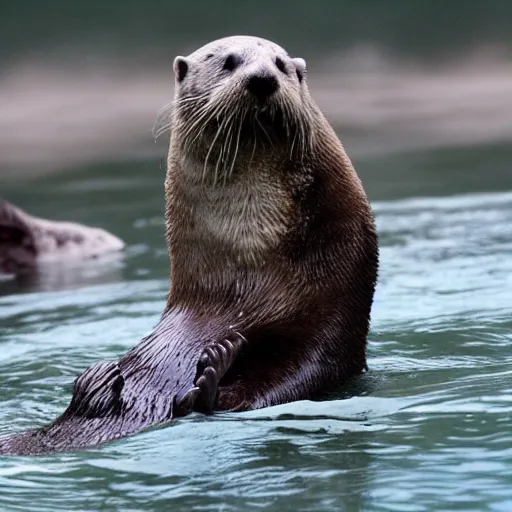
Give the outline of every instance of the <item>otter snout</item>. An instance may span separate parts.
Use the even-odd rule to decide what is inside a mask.
[[[267,99],[279,89],[279,83],[276,77],[272,74],[268,72],[258,72],[250,75],[247,80],[246,85],[247,90],[261,102]]]

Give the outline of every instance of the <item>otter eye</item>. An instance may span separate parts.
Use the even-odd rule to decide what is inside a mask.
[[[276,62],[276,66],[282,73],[287,74],[286,67],[284,62],[280,57],[276,57],[275,64]]]
[[[240,62],[239,59],[236,55],[232,54],[229,54],[224,63],[223,69],[225,70],[232,71],[237,68]]]

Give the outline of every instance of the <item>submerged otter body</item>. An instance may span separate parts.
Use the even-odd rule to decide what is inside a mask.
[[[167,238],[171,262],[171,287],[165,310],[154,332],[117,362],[97,363],[76,380],[72,401],[62,416],[46,428],[0,439],[0,453],[37,453],[94,446],[195,411],[210,413],[215,410],[239,411],[318,397],[364,370],[366,363],[366,342],[378,265],[378,246],[373,216],[363,188],[338,138],[312,99],[306,85],[304,60],[290,58],[281,47],[260,38],[242,36],[217,40],[186,57],[175,58],[176,89],[171,120],[171,137],[166,184]]]
[[[33,272],[43,263],[56,261],[82,260],[96,257],[105,253],[121,251],[125,245],[120,239],[100,228],[94,228],[68,222],[51,221],[34,217],[10,203],[0,198],[0,275],[14,275]]]

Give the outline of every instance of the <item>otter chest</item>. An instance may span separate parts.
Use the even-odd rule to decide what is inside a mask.
[[[187,202],[190,207],[189,236],[207,247],[212,244],[256,256],[277,246],[288,228],[291,211],[291,198],[276,181],[259,177],[247,177],[225,185],[210,186],[197,184],[187,188]]]

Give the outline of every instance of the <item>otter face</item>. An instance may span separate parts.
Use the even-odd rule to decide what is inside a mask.
[[[207,160],[211,157],[216,157],[216,166],[225,169],[225,164],[235,165],[236,152],[246,147],[255,150],[279,142],[280,147],[288,148],[290,159],[296,150],[304,154],[311,143],[311,100],[306,83],[306,65],[303,59],[290,57],[283,48],[267,40],[248,36],[236,36],[218,40],[204,46],[187,57],[177,56],[174,62],[176,84],[173,117],[173,124],[179,123],[180,129],[176,131],[182,147],[186,152],[200,155]]]
[[[275,95],[278,102],[280,95],[300,95],[305,86],[306,65],[304,60],[299,58],[291,59],[283,48],[269,41],[250,36],[237,36],[218,40],[206,45],[187,57],[176,57],[174,64],[177,98],[188,97],[194,94],[211,94],[212,100],[217,96],[229,96],[236,95],[236,99],[244,101],[251,106],[262,108],[272,102],[271,97]]]

